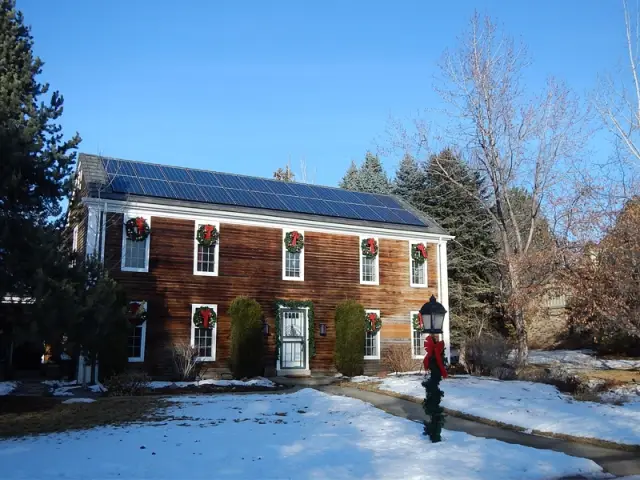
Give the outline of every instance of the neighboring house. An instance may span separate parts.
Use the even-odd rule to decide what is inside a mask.
[[[233,299],[243,294],[260,302],[265,316],[265,374],[300,375],[334,372],[335,312],[338,303],[352,298],[381,319],[381,329],[368,334],[363,350],[367,373],[382,369],[380,360],[387,345],[401,342],[420,359],[424,354],[419,333],[412,328],[412,316],[433,294],[448,308],[446,242],[451,238],[434,221],[417,212],[395,197],[347,191],[335,188],[144,163],[80,154],[77,175],[84,213],[78,217],[73,246],[83,253],[98,256],[126,290],[135,307],[146,309],[147,320],[133,328],[129,341],[130,362],[142,364],[151,375],[169,375],[172,367],[170,349],[173,342],[188,340],[200,350],[206,375],[227,371],[230,352],[230,318],[227,312]],[[136,241],[127,234],[127,221],[131,232],[151,231],[143,241]],[[426,261],[411,259],[423,243]],[[203,315],[198,315],[198,326],[193,322],[195,312],[204,312],[209,328],[202,323]],[[448,317],[443,335],[448,344]]]

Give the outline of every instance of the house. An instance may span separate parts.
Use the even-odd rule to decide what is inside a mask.
[[[266,352],[265,374],[300,375],[334,372],[335,308],[342,300],[353,299],[365,306],[370,327],[363,350],[367,373],[382,370],[381,357],[390,344],[401,344],[412,350],[416,359],[424,356],[420,333],[412,327],[415,314],[433,294],[448,308],[447,275],[447,241],[451,239],[436,223],[393,196],[352,192],[340,189],[80,154],[76,177],[85,213],[73,228],[74,249],[99,257],[117,281],[124,285],[135,310],[143,313],[129,337],[129,362],[141,364],[151,375],[168,376],[172,369],[169,347],[175,342],[186,339],[199,349],[205,375],[225,372],[230,354],[230,318],[227,312],[231,301],[242,294],[258,300],[264,311]],[[450,337],[446,318],[444,335],[447,345]]]

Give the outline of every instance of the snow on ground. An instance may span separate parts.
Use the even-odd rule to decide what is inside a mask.
[[[191,386],[200,386],[209,385],[222,387],[243,386],[275,388],[276,384],[265,378],[261,377],[257,377],[249,380],[215,380],[211,379],[191,382],[181,382],[153,381],[148,384],[149,388],[154,389],[169,388],[167,387],[178,388],[183,388]]]
[[[42,381],[42,383],[50,387],[53,396],[73,396],[73,392],[71,390],[77,389],[83,387],[75,381],[45,380],[47,381]]]
[[[72,398],[70,399],[65,400],[61,403],[65,404],[84,403],[92,403],[96,401],[95,399],[87,398]]]
[[[601,359],[594,356],[594,352],[590,350],[557,350],[553,351],[529,350],[528,362],[531,364],[540,364],[547,365],[560,364],[568,368],[581,369],[604,370],[610,369],[629,370],[640,369],[640,359]]]
[[[640,445],[640,401],[619,406],[615,405],[576,401],[569,396],[561,393],[553,386],[545,384],[520,381],[502,381],[487,377],[455,376],[441,382],[441,388],[444,392],[443,405],[447,408],[480,417],[538,431],[601,439],[626,444]],[[425,395],[425,391],[421,384],[423,376],[418,375],[409,376],[390,376],[383,379],[371,377],[372,381],[382,381],[378,388],[422,399]]]
[[[568,456],[557,452],[535,449],[472,436],[461,432],[443,431],[444,442],[432,445],[422,434],[422,424],[389,415],[359,400],[325,394],[309,388],[290,394],[185,396],[173,398],[177,405],[168,410],[180,418],[157,424],[138,424],[125,427],[102,427],[80,432],[65,433],[0,442],[0,459],[4,478],[25,478],[81,480],[88,478],[190,478],[285,478],[378,479],[382,478],[483,480],[488,479],[547,479],[573,474],[600,474],[602,469],[590,460]]]
[[[1,382],[0,383],[0,396],[8,395],[9,394],[14,390],[17,388],[17,382],[5,381]]]

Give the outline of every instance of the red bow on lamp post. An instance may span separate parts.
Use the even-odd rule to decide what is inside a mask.
[[[294,247],[295,247],[300,236],[300,235],[297,231],[293,231],[291,234],[291,246]]]
[[[425,339],[424,346],[426,353],[423,363],[426,371],[429,367],[430,359],[435,356],[436,361],[441,374],[443,378],[447,378],[448,374],[444,364],[443,357],[445,346],[445,342],[442,340],[438,341],[434,341],[434,337],[430,335]]]
[[[215,227],[212,225],[205,225],[204,228],[204,237],[206,240],[210,240],[212,237],[213,231]]]

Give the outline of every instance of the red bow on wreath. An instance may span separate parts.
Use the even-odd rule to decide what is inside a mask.
[[[376,331],[377,314],[372,312],[367,315],[369,322],[370,320],[372,330]]]
[[[140,307],[140,303],[131,303],[129,306],[129,311],[131,315],[135,316],[137,313]]]
[[[212,236],[214,228],[216,228],[212,225],[205,225],[204,228],[204,239],[206,240],[210,240]]]
[[[292,233],[291,231],[291,246],[294,247],[296,246],[298,240],[300,235],[297,231],[293,231]]]
[[[370,252],[372,255],[376,253],[375,248],[375,239],[371,238],[370,237],[367,241],[367,242]]]
[[[424,321],[421,313],[419,312],[417,316],[418,320],[419,326],[420,329],[424,329]]]
[[[434,341],[434,337],[430,335],[425,339],[424,346],[426,351],[426,355],[423,362],[426,371],[429,369],[429,364],[431,357],[435,355],[436,361],[443,378],[447,378],[448,374],[445,367],[443,360],[443,354],[445,346],[444,341]]]
[[[143,231],[144,233],[145,219],[141,217],[137,217],[136,220],[135,220],[138,233],[138,234],[142,234]]]
[[[416,246],[416,249],[419,251],[423,258],[427,259],[427,254],[425,245],[421,243]]]
[[[202,318],[203,324],[203,328],[207,329],[208,327],[209,329],[209,322],[211,318],[212,314],[212,311],[208,308],[201,308],[200,310],[200,314]]]

